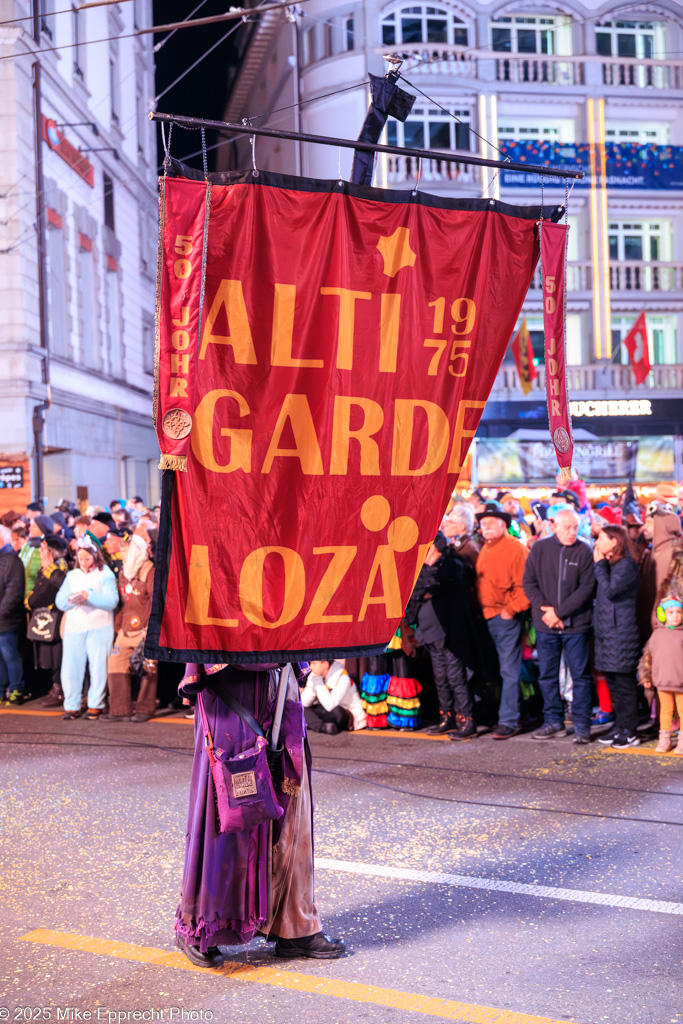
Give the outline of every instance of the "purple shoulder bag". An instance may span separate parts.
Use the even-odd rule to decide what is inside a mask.
[[[202,693],[197,698],[205,739],[205,748],[209,759],[215,789],[220,831],[225,834],[236,833],[262,824],[270,820],[278,820],[284,813],[276,799],[267,758],[267,739],[257,735],[254,746],[232,758],[228,757],[224,751],[215,747],[203,704]]]

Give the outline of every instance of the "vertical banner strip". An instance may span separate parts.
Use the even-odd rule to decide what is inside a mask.
[[[162,215],[163,247],[160,253],[159,277],[161,281],[158,320],[157,392],[156,427],[161,452],[160,469],[186,471],[193,419],[197,361],[201,339],[202,308],[206,268],[211,186],[207,181],[204,189],[191,188],[185,180],[165,178],[162,187]]]
[[[565,343],[566,250],[568,227],[541,220],[539,227],[543,284],[543,304],[547,402],[551,437],[562,473],[567,479],[571,474],[573,440],[567,394]]]

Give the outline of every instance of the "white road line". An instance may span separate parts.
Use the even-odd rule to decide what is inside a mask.
[[[683,915],[683,903],[625,896],[501,880],[410,869],[316,857],[315,862],[316,869],[336,871],[359,875],[369,875],[409,881],[510,893],[557,900],[583,903],[673,915]]]

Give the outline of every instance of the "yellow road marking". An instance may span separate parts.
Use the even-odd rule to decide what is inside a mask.
[[[607,751],[616,755],[624,754],[654,756],[661,758],[678,757],[682,755],[677,755],[670,751],[666,753],[657,752],[654,747],[644,747],[639,747],[619,748],[607,747]],[[680,762],[683,763],[683,757]]]
[[[419,739],[433,741],[449,741],[448,735],[428,735],[427,733],[414,730],[407,731],[386,729],[364,729],[348,733],[352,736],[379,736],[380,738],[391,737],[406,739]]]
[[[58,710],[53,711],[47,710],[30,710],[22,708],[21,709],[7,708],[0,708],[0,714],[11,714],[37,716],[54,717],[61,716],[65,712]]]
[[[322,995],[422,1014],[444,1020],[452,1020],[476,1024],[568,1024],[567,1019],[561,1020],[502,1009],[430,997],[347,981],[332,979],[273,967],[248,965],[227,961],[220,968],[209,970],[193,966],[182,953],[81,935],[44,929],[38,929],[20,937],[22,941],[32,942],[53,947],[80,951],[160,966],[214,975],[226,975],[236,979],[318,995]]]

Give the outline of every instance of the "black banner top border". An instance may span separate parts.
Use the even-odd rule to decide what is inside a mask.
[[[210,172],[205,176],[203,170],[190,167],[170,156],[166,168],[166,176],[201,182],[209,181],[213,185],[222,186],[240,184],[281,188],[293,191],[324,194],[341,194],[372,201],[417,206],[436,209],[470,212],[482,212],[489,211],[525,220],[536,221],[543,219],[558,222],[564,214],[564,206],[519,206],[492,199],[472,198],[457,199],[449,196],[440,196],[414,189],[386,189],[354,184],[347,181],[307,178],[261,170],[255,172],[251,170],[220,172]]]

